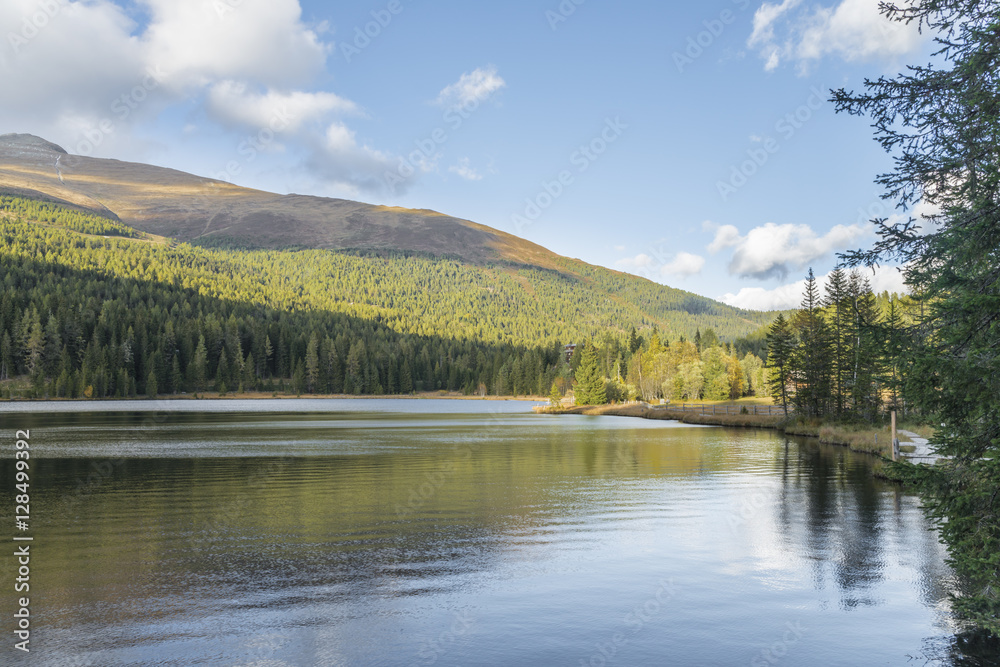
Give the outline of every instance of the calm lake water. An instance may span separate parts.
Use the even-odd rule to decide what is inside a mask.
[[[415,400],[262,401],[0,404],[4,456],[0,525],[13,527],[14,429],[31,429],[32,456],[31,654],[13,651],[14,594],[4,585],[2,663],[42,666],[187,665],[281,666],[304,665],[959,665],[948,607],[951,572],[916,497],[871,477],[871,460],[838,448],[763,431],[697,427],[625,418],[533,415],[525,402]],[[0,557],[5,582],[14,581],[16,564],[10,555]]]

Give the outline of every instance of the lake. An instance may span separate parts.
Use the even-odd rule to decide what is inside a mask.
[[[522,401],[393,400],[191,401],[0,404],[4,452],[2,524],[14,531],[14,430],[31,429],[31,654],[13,651],[14,592],[1,595],[5,664],[77,666],[150,665],[568,665],[966,665],[956,643],[947,597],[954,583],[936,534],[920,509],[919,497],[872,477],[870,457],[769,431],[700,427],[631,418],[534,415]],[[14,581],[17,565],[9,554],[0,559],[6,582]]]

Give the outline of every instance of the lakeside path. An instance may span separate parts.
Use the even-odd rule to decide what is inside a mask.
[[[929,443],[928,439],[922,437],[912,432],[904,430],[898,430],[898,433],[905,436],[910,439],[911,444],[914,448],[914,452],[901,452],[901,456],[910,463],[934,465],[945,457],[939,456],[936,452],[934,446]]]

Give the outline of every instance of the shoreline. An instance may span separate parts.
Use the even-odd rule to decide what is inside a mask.
[[[454,393],[440,394],[436,392],[424,392],[416,394],[394,395],[314,394],[295,395],[291,394],[274,394],[265,392],[229,393],[222,395],[212,392],[201,393],[164,395],[153,398],[146,396],[87,398],[83,397],[71,398],[62,397],[38,398],[10,398],[0,399],[0,405],[40,403],[58,403],[137,401],[153,402],[158,401],[188,401],[193,402],[215,400],[376,400],[392,399],[413,400],[463,400],[539,402],[547,402],[548,398],[527,396],[469,396]]]
[[[821,443],[846,447],[853,452],[875,456],[884,464],[911,463],[904,455],[897,463],[891,460],[888,435],[879,443],[878,434],[882,429],[857,430],[845,425],[819,422],[811,424],[797,422],[785,423],[794,417],[782,415],[724,414],[708,414],[684,412],[667,408],[654,408],[632,403],[632,405],[576,406],[568,408],[536,407],[533,411],[537,414],[572,414],[590,416],[618,416],[658,420],[676,421],[687,424],[729,427],[772,429],[788,435],[817,438]],[[925,439],[916,437],[908,431],[897,429],[897,435],[907,448]],[[886,470],[875,470],[877,476],[897,481],[897,477],[888,475]],[[874,434],[874,442],[870,439]]]

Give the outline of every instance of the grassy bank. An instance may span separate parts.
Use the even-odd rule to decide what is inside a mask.
[[[833,423],[819,419],[745,414],[704,414],[649,407],[639,404],[630,405],[580,406],[565,408],[542,407],[536,408],[536,412],[547,414],[613,415],[661,420],[674,420],[689,424],[776,429],[786,434],[818,438],[823,443],[845,446],[856,452],[873,454],[887,459],[891,458],[891,430],[889,426],[881,426],[847,423]],[[933,433],[933,427],[904,421],[897,428],[914,432],[923,437],[930,437]],[[909,439],[898,433],[902,450],[906,452]]]
[[[579,406],[568,408],[554,408],[550,407],[536,408],[536,412],[547,414],[579,414],[599,416],[604,415],[635,417],[658,420],[675,420],[690,424],[770,428],[775,428],[784,417],[746,414],[716,415],[677,411],[660,408],[650,408],[642,405],[635,404],[631,405]]]

